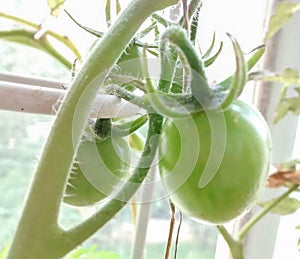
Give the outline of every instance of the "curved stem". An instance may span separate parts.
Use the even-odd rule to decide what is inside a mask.
[[[294,185],[291,187],[285,192],[277,198],[271,203],[267,206],[259,213],[247,222],[244,226],[240,231],[238,235],[238,240],[242,240],[251,228],[262,218],[269,212],[278,204],[287,197],[289,196],[289,194],[296,190],[299,186],[300,185]]]
[[[71,240],[62,232],[58,229],[57,222],[60,206],[69,172],[77,148],[90,113],[92,104],[99,89],[103,84],[104,78],[118,59],[136,32],[145,20],[151,13],[176,3],[176,0],[155,0],[149,1],[133,0],[106,33],[96,44],[77,75],[67,93],[61,105],[47,140],[34,176],[17,229],[8,254],[7,259],[20,259],[24,258],[31,259],[39,258],[48,259],[60,258],[67,250],[75,247],[73,241],[78,245],[101,227],[118,211],[127,203],[118,200],[114,201],[93,217],[73,230],[70,234]],[[135,191],[147,173],[146,169],[142,168],[131,180],[137,183],[136,188],[127,190],[130,194]],[[31,238],[28,238],[28,233],[31,233]]]
[[[169,42],[177,46],[183,53],[188,61],[191,68],[193,70],[198,73],[202,78],[206,79],[203,62],[202,61],[196,52],[196,51],[193,45],[188,38],[185,31],[180,27],[176,27],[174,26],[169,28],[162,34],[160,44],[160,49],[165,50],[167,49],[166,45]]]
[[[180,49],[180,50],[184,55],[190,67],[191,71],[191,82],[190,86],[192,94],[198,101],[202,105],[207,99],[211,100],[216,97],[209,87],[205,73],[204,65],[201,59],[197,53],[192,43],[188,38],[185,31],[180,27],[173,27],[175,26],[169,28],[162,34],[160,44],[160,49],[164,51],[168,51],[168,42],[173,44]]]

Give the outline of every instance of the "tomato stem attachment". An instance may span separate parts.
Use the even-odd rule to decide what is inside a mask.
[[[289,196],[289,194],[298,189],[299,185],[293,185],[286,191],[278,197],[272,202],[258,213],[258,214],[248,221],[240,231],[238,235],[238,240],[242,240],[252,227],[262,218],[269,212],[277,205],[287,197]]]

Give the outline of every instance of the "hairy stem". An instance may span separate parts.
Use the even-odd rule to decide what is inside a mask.
[[[123,52],[127,45],[146,18],[153,12],[176,3],[176,0],[155,0],[149,1],[133,0],[110,28],[108,32],[97,42],[67,93],[59,110],[41,156],[19,223],[8,254],[7,259],[34,259],[38,258],[49,259],[59,258],[66,253],[65,247],[73,247],[63,231],[57,225],[58,214],[69,171],[74,158],[74,154],[78,146],[89,115],[92,103],[107,74]],[[81,242],[85,240],[113,216],[104,217],[98,222],[98,218],[92,219],[72,232],[72,239]],[[117,201],[118,207],[115,212],[124,206],[123,202]],[[77,231],[81,229],[88,230],[84,233]],[[29,232],[31,237],[27,238]],[[108,213],[104,209],[104,214]]]

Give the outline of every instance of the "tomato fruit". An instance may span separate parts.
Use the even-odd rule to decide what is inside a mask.
[[[206,113],[202,112],[192,114],[190,118],[169,119],[164,123],[159,150],[160,161],[159,166],[161,178],[165,190],[177,208],[190,217],[200,221],[215,224],[225,223],[236,218],[253,205],[260,191],[266,183],[269,167],[271,151],[271,140],[268,127],[260,113],[253,107],[239,100],[235,100],[223,111]],[[204,186],[199,186],[199,182],[209,158],[217,165],[215,172],[208,172],[215,176]],[[224,118],[224,127],[220,127],[214,121],[217,116]],[[223,145],[222,157],[218,162],[218,157],[214,150]],[[218,134],[212,139],[212,127]],[[213,149],[212,143],[217,148]]]
[[[113,194],[121,180],[124,180],[128,175],[130,160],[130,152],[128,144],[124,139],[116,137],[117,138],[112,137],[102,141],[86,140],[82,141],[77,152],[76,159],[70,174],[64,195],[63,200],[66,204],[77,206],[86,206],[94,204]]]

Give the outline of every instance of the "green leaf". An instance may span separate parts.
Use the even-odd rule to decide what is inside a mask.
[[[293,112],[296,116],[300,114],[300,87],[293,87],[298,96],[289,98],[286,98],[286,93],[289,85],[293,85],[300,86],[299,72],[295,69],[287,68],[281,73],[274,73],[266,71],[261,71],[252,73],[248,76],[252,80],[257,80],[273,82],[282,83],[284,84],[279,102],[277,108],[277,114],[273,122],[276,123],[284,117],[288,112]]]
[[[289,197],[288,197],[283,200],[269,212],[275,213],[281,215],[286,215],[291,214],[297,211],[300,207],[300,201],[297,199]],[[265,202],[258,203],[260,206],[265,207],[274,202],[275,199]]]
[[[105,10],[106,22],[108,27],[110,26],[111,22],[111,4],[110,0],[107,0]]]
[[[121,6],[119,0],[116,0],[116,14],[120,14],[119,13],[121,10]]]
[[[294,13],[300,10],[300,5],[299,3],[287,2],[282,2],[277,5],[274,15],[271,16],[269,23],[268,30],[265,37],[264,42],[266,42],[274,36],[284,25],[288,23]]]
[[[173,22],[166,19],[162,16],[156,13],[153,13],[151,16],[151,18],[157,22],[158,23],[162,25],[167,28],[168,27],[176,24],[174,23]]]
[[[62,9],[63,5],[65,1],[66,0],[47,0],[47,1],[51,14],[52,15],[57,17]]]
[[[190,27],[190,40],[195,44],[196,39],[197,35],[198,26],[199,16],[200,11],[202,6],[202,2],[200,2],[198,7],[197,7],[195,12],[192,18],[192,19]]]
[[[54,48],[47,38],[46,35],[44,35],[38,39],[35,39],[35,31],[29,31],[21,29],[17,29],[15,30],[10,30],[0,31],[0,39],[6,40],[12,42],[21,44],[40,50],[45,52],[55,58],[69,69],[72,69],[72,64]]]
[[[297,97],[287,98],[282,99],[279,103],[277,109],[277,114],[274,120],[274,123],[276,123],[284,117],[289,112],[291,112],[296,115],[300,115],[300,92],[298,87],[297,90],[298,88],[297,94],[298,92],[298,96]]]
[[[274,82],[283,83],[287,85],[296,84],[300,84],[299,73],[297,70],[289,68],[288,68],[283,71],[284,72],[278,73],[274,73],[266,71],[257,72],[252,74],[250,79],[265,81]]]
[[[279,167],[281,171],[296,171],[298,165],[300,165],[300,159],[293,159],[291,160],[286,162],[280,163]]]
[[[93,29],[83,25],[76,20],[67,10],[64,10],[65,12],[74,23],[82,29],[91,34],[97,37],[102,37],[104,33]]]

